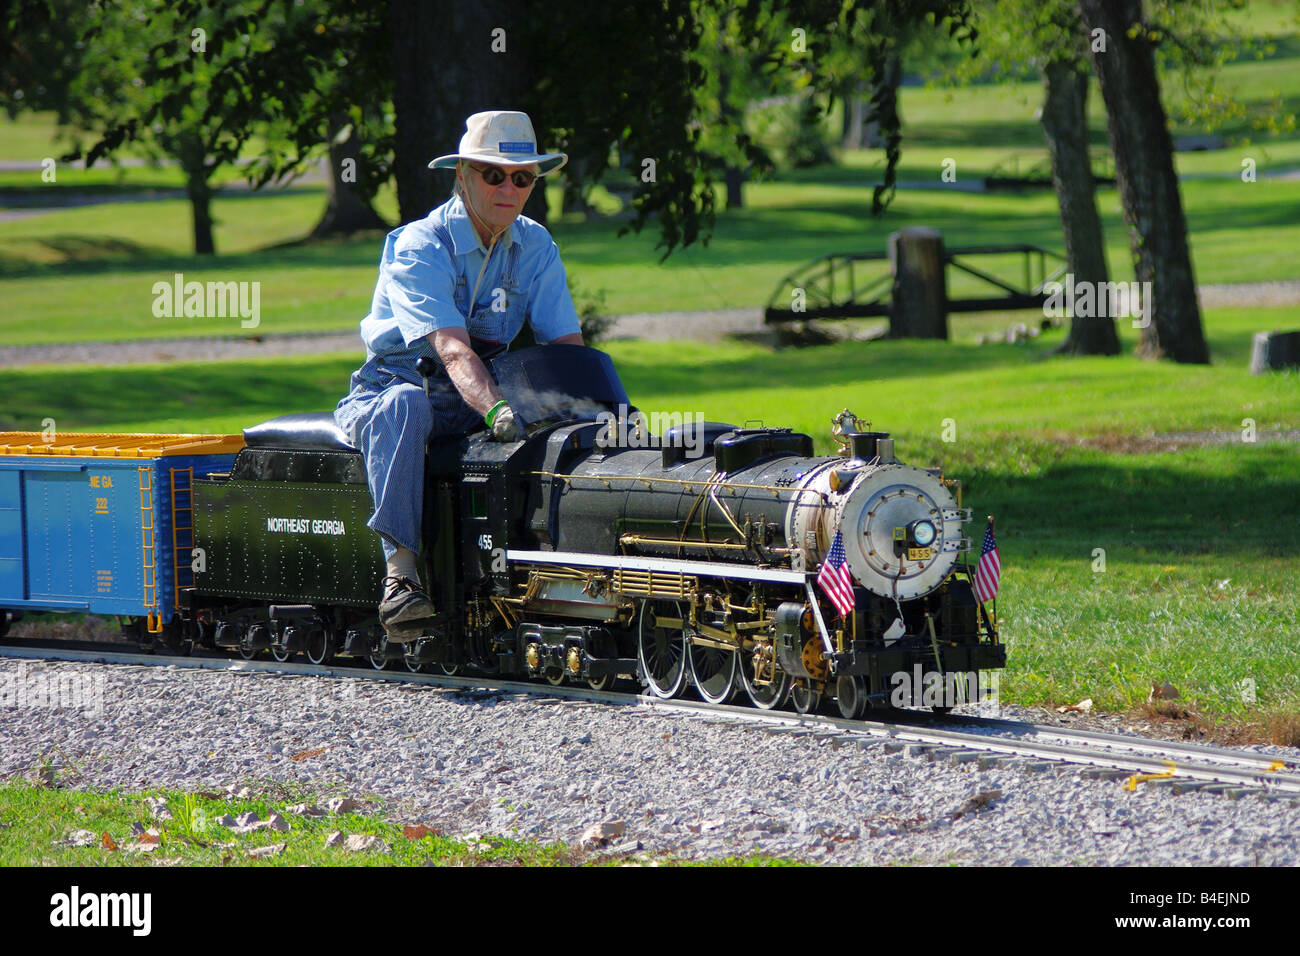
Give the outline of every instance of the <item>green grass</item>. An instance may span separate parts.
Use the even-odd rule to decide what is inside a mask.
[[[269,798],[223,799],[220,795],[159,790],[136,794],[115,791],[102,793],[45,788],[11,780],[0,786],[0,866],[144,866],[155,865],[390,866],[565,865],[578,861],[584,855],[562,844],[493,836],[470,842],[432,833],[413,839],[403,835],[403,825],[358,812],[314,817],[289,814],[285,807],[295,800]],[[248,811],[266,819],[279,812],[291,825],[287,833],[268,829],[240,836],[215,821],[225,815],[236,817]],[[389,846],[389,852],[374,850],[353,851],[324,845],[327,836],[333,832],[378,836]],[[157,828],[158,846],[147,852],[132,851],[138,842],[132,832],[132,824]],[[152,819],[146,796],[165,796],[174,818],[157,822]],[[97,838],[91,846],[64,846],[72,831],[89,830]],[[251,849],[285,843],[283,851],[263,859],[248,856]],[[118,849],[105,846],[104,833]]]
[[[0,784],[0,866],[368,866],[513,866],[546,867],[583,865],[788,866],[801,864],[789,859],[757,855],[685,862],[669,856],[596,854],[580,847],[503,835],[457,839],[430,828],[408,830],[419,825],[388,821],[370,813],[354,812],[313,816],[288,813],[289,804],[313,802],[311,797],[282,785],[270,785],[270,796],[239,798],[212,793],[159,790],[140,792],[63,790],[55,772],[47,785],[33,785],[17,777]],[[291,826],[287,832],[265,829],[241,836],[215,821],[224,816],[236,817],[249,811],[264,820],[278,812]],[[388,849],[349,850],[342,846],[326,846],[326,837],[333,833],[380,837]],[[154,820],[148,798],[165,798],[171,819]],[[90,831],[95,841],[88,846],[69,846],[69,838],[75,831]],[[283,848],[264,858],[249,856],[251,850],[283,844]],[[158,831],[142,842],[136,833],[151,828]]]

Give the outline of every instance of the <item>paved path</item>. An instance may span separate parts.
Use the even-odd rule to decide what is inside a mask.
[[[152,339],[117,342],[96,342],[0,347],[0,367],[46,364],[85,364],[108,366],[177,361],[206,361],[317,354],[350,353],[360,357],[363,350],[358,331],[341,332],[297,333],[279,335]],[[666,313],[646,313],[617,317],[607,338],[636,338],[663,341],[684,339],[715,340],[734,332],[763,330],[762,309],[751,309]]]
[[[143,363],[209,361],[247,358],[339,353],[361,354],[362,347],[356,331],[245,336],[176,338],[0,347],[0,367],[47,364],[83,364],[115,366]],[[650,341],[717,340],[731,334],[765,331],[761,308],[679,312],[637,313],[615,317],[608,339],[636,338]],[[1199,287],[1202,307],[1300,305],[1300,280]],[[1295,324],[1300,326],[1300,312]]]

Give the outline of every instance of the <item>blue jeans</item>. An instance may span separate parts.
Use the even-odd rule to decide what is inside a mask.
[[[427,398],[422,388],[394,378],[393,384],[380,388],[360,383],[340,401],[334,412],[336,422],[364,455],[368,485],[376,508],[367,525],[381,536],[385,558],[391,558],[399,545],[417,553],[421,550],[421,531],[426,443],[430,438],[468,433],[484,426],[481,416],[466,404],[457,392],[436,391]]]

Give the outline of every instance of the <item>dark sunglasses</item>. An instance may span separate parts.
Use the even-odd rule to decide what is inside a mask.
[[[469,164],[471,168],[479,174],[487,185],[495,187],[501,185],[505,180],[506,174],[500,167],[490,166],[483,168]],[[538,177],[531,172],[521,170],[510,173],[510,178],[515,186],[520,189],[526,189],[532,186]]]

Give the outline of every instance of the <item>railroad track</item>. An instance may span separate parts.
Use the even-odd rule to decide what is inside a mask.
[[[991,718],[950,716],[939,718],[923,712],[902,712],[892,721],[869,720],[849,721],[841,718],[681,700],[663,700],[651,696],[460,675],[429,674],[348,666],[236,659],[223,656],[173,656],[87,647],[81,642],[28,642],[0,645],[0,658],[204,669],[297,676],[339,677],[426,685],[456,690],[485,691],[561,701],[580,701],[651,709],[660,713],[693,715],[764,729],[771,733],[807,733],[852,744],[958,764],[973,763],[983,770],[1016,760],[1035,769],[1082,767],[1084,775],[1124,781],[1130,789],[1145,785],[1171,787],[1174,791],[1205,790],[1234,797],[1249,793],[1300,803],[1300,762],[1235,749]]]

